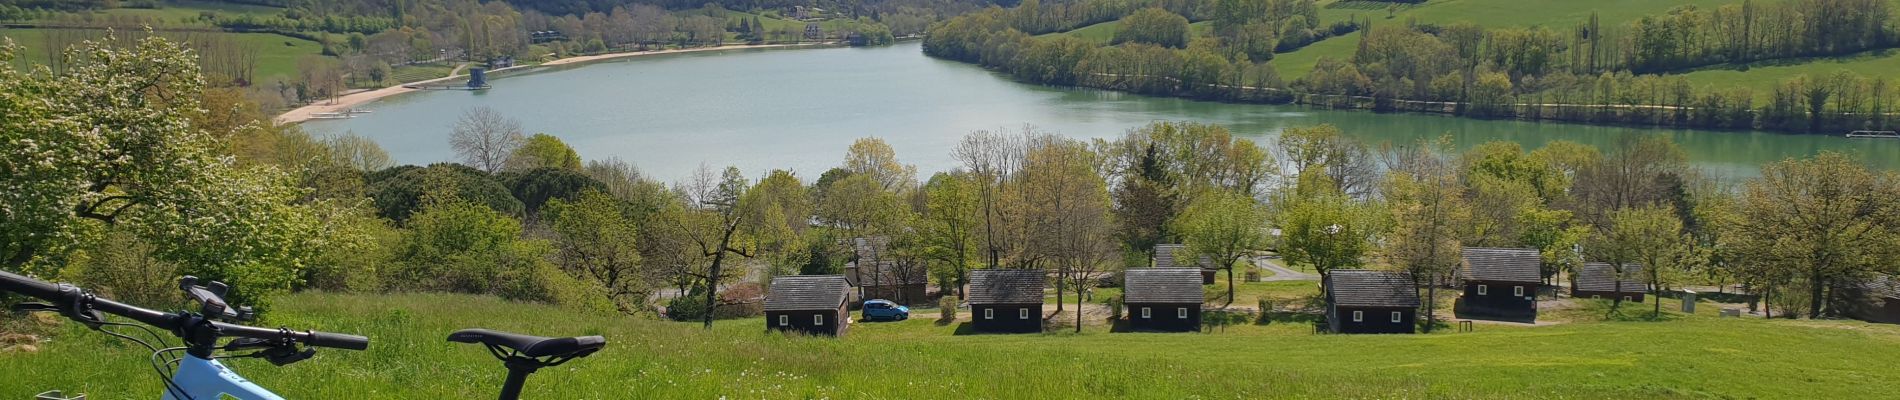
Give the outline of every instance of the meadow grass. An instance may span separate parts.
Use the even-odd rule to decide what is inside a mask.
[[[1771,98],[1774,87],[1788,80],[1803,76],[1824,79],[1840,71],[1848,71],[1863,77],[1885,77],[1892,81],[1900,76],[1900,49],[1886,49],[1863,52],[1844,56],[1789,59],[1764,61],[1745,65],[1725,65],[1705,68],[1681,74],[1698,88],[1720,88],[1743,87],[1750,88],[1758,105],[1766,102]]]
[[[282,368],[251,359],[229,362],[253,380],[291,398],[441,399],[490,397],[496,391],[503,367],[478,347],[447,343],[442,338],[458,328],[483,327],[548,335],[605,335],[611,343],[598,355],[539,373],[530,379],[524,398],[1355,398],[1882,398],[1900,389],[1900,371],[1890,367],[1900,356],[1900,328],[1854,322],[1722,319],[1700,314],[1656,322],[1583,321],[1544,327],[1479,326],[1476,332],[1421,335],[1313,335],[1305,325],[1277,323],[1231,327],[1218,333],[1112,333],[1094,326],[1079,334],[961,335],[962,322],[941,324],[932,317],[892,323],[858,323],[841,340],[766,334],[759,318],[719,321],[710,332],[691,324],[587,313],[476,296],[421,294],[379,295],[298,294],[281,299],[270,323],[328,331],[361,333],[374,339],[368,352],[324,350],[314,359]],[[0,397],[23,398],[48,388],[84,393],[96,398],[151,397],[159,390],[142,350],[67,323],[36,352],[0,352]]]
[[[236,41],[257,51],[257,68],[255,72],[258,82],[264,82],[275,77],[294,79],[297,75],[300,60],[306,56],[321,55],[321,45],[313,41],[268,33],[210,33],[194,32],[190,35],[202,35],[209,34],[233,37]],[[45,48],[43,36],[47,30],[41,29],[0,29],[0,36],[11,38],[21,49],[14,62],[19,65],[45,63],[49,49]]]

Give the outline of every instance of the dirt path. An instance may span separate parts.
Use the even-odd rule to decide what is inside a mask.
[[[1263,279],[1266,281],[1316,281],[1320,280],[1319,275],[1293,270],[1280,265],[1272,259],[1262,257],[1252,259],[1252,263],[1256,266],[1274,273],[1274,275]]]

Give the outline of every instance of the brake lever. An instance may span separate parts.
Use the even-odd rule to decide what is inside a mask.
[[[273,347],[259,352],[266,360],[277,366],[284,366],[301,361],[306,360],[313,357],[316,351],[312,348],[305,347],[300,349],[294,344],[288,344],[283,346]]]

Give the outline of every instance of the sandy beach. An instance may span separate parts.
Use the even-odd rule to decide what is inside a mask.
[[[381,98],[419,90],[405,87],[405,85],[426,85],[459,79],[465,79],[466,75],[455,74],[451,76],[415,82],[410,82],[384,88],[354,92],[343,95],[329,101],[310,104],[286,112],[276,117],[275,121],[280,124],[289,124],[300,123],[311,119],[318,114],[341,112]],[[512,69],[539,66],[557,66],[629,57],[711,51],[792,47],[821,46],[831,45],[831,43],[739,45],[646,51],[625,52],[563,58],[535,65],[526,65],[500,69],[491,72],[500,72]]]

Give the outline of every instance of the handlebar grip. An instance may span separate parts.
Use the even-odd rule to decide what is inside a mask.
[[[8,291],[48,301],[58,301],[59,295],[59,285],[4,271],[0,271],[0,291]]]
[[[309,332],[306,344],[313,346],[353,350],[365,350],[369,345],[369,339],[362,336],[320,332]]]

